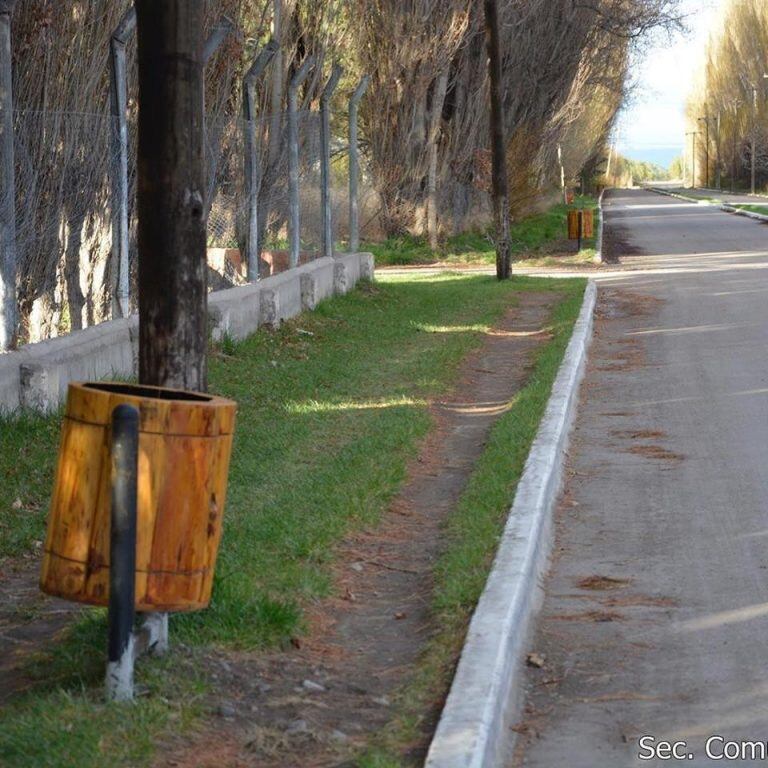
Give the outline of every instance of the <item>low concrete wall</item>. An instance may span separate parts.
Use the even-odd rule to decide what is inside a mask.
[[[72,381],[95,380],[107,378],[128,378],[136,375],[138,354],[138,317],[134,316],[106,322],[68,335],[25,346],[18,350],[0,355],[0,411],[8,412],[24,408],[47,411],[55,409],[65,400],[68,384]],[[212,340],[219,341],[226,336],[238,340],[245,338],[262,325],[276,325],[307,310],[314,309],[321,300],[351,290],[361,278],[373,279],[374,265],[372,254],[361,253],[322,258],[289,271],[264,279],[257,283],[214,292],[209,295],[209,318]]]

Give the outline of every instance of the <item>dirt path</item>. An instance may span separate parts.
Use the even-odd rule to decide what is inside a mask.
[[[39,565],[37,557],[32,556],[0,564],[0,708],[14,695],[32,682],[25,671],[25,661],[30,654],[38,650],[68,624],[74,612],[78,610],[77,606],[61,600],[49,598],[40,592],[38,587]]]
[[[384,727],[393,715],[392,696],[403,683],[431,634],[430,609],[433,565],[440,552],[440,525],[461,495],[492,426],[526,378],[533,351],[547,339],[545,327],[558,295],[549,293],[521,294],[520,302],[488,337],[482,349],[464,362],[458,386],[449,398],[432,406],[436,426],[410,470],[406,484],[378,527],[345,541],[340,550],[335,579],[337,596],[311,609],[311,633],[298,649],[272,654],[229,654],[214,663],[218,689],[210,704],[214,714],[204,731],[191,741],[168,745],[156,768],[178,766],[201,768],[341,766],[370,735]],[[419,756],[427,744],[417,744],[413,750]]]

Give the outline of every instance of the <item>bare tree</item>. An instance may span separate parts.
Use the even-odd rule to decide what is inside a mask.
[[[497,0],[485,0],[484,4],[490,79],[491,133],[494,216],[496,227],[496,272],[498,280],[509,279],[511,271],[509,205],[507,186],[506,151],[502,91],[502,76],[499,22]]]

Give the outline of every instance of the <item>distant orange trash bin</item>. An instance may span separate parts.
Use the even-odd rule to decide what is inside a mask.
[[[588,239],[594,237],[594,214],[592,209],[584,209],[582,210],[572,210],[568,211],[568,238],[571,240],[578,240],[579,238]],[[579,231],[580,228],[579,219],[581,215],[581,234]]]
[[[569,210],[567,214],[568,234],[568,240],[577,240],[579,236],[579,211],[575,210]]]
[[[112,383],[72,383],[69,388],[41,571],[40,588],[46,593],[74,601],[107,606],[109,595],[111,488],[111,416],[116,405],[129,404],[139,409],[139,434],[135,608],[139,611],[173,611],[202,609],[209,604],[221,532],[237,403],[206,394],[132,384]]]

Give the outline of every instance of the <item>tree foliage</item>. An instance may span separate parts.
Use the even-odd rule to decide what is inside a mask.
[[[346,72],[335,102],[336,147],[344,149],[346,98],[364,73],[372,80],[360,108],[362,149],[366,159],[366,181],[378,195],[378,221],[384,234],[427,233],[434,244],[439,234],[477,224],[479,204],[486,204],[490,178],[488,84],[482,5],[474,0],[206,0],[207,29],[224,13],[235,22],[237,33],[229,38],[206,68],[206,102],[213,140],[228,141],[226,136],[217,137],[212,127],[241,113],[241,77],[260,47],[274,35],[281,47],[257,96],[269,150],[264,160],[259,203],[266,211],[275,188],[284,181],[286,148],[283,113],[291,75],[309,55],[316,64],[301,92],[302,107],[314,109],[333,60],[342,62]],[[64,326],[81,327],[109,317],[109,167],[110,141],[108,49],[112,33],[130,0],[26,0],[18,5],[13,17],[14,80],[17,114],[20,232],[23,260],[19,291],[25,325],[35,314],[42,336],[53,335]],[[526,208],[543,190],[560,185],[561,171],[569,184],[604,171],[607,138],[627,92],[628,57],[650,29],[675,24],[676,0],[498,0],[503,36],[502,69],[511,204],[514,212]],[[129,108],[135,123],[137,92],[133,40],[129,46]],[[760,0],[743,2],[759,14]],[[739,42],[748,32],[734,31]]]
[[[745,188],[750,187],[753,147],[755,156],[756,183],[762,187],[768,183],[768,132],[765,127],[768,120],[768,81],[764,78],[768,56],[768,5],[762,0],[726,0],[705,51],[698,81],[689,95],[686,112],[689,132],[697,132],[695,147],[696,185],[703,185],[708,175],[712,185],[719,176],[724,183]],[[694,143],[689,135],[685,155],[688,184],[691,178]],[[707,144],[707,124],[709,133]]]

